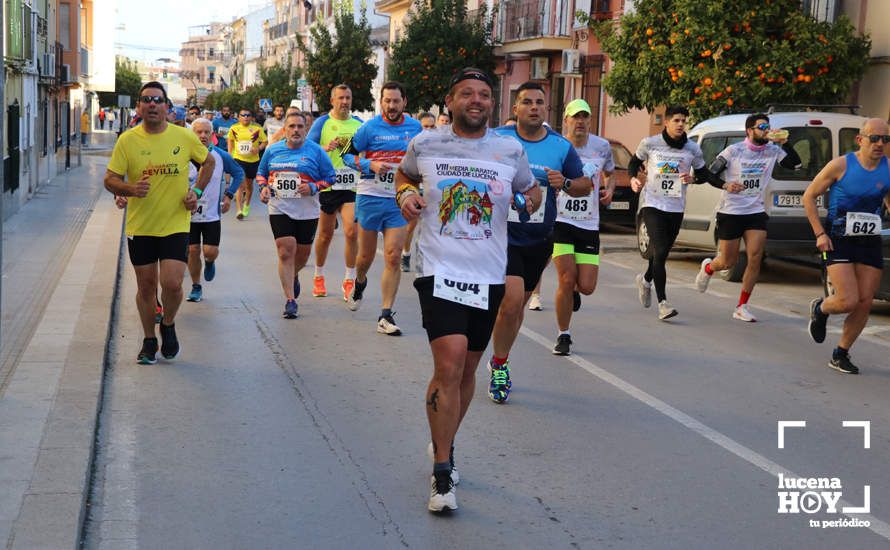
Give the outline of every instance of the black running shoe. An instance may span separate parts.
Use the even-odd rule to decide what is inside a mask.
[[[180,347],[175,330],[175,324],[169,325],[165,325],[161,322],[160,326],[161,342],[161,353],[164,358],[169,360],[175,358],[178,354],[180,350]]]
[[[854,365],[851,362],[848,355],[841,355],[831,359],[828,364],[829,367],[845,374],[859,374],[859,369]]]
[[[581,294],[577,291],[573,291],[573,305],[572,309],[574,313],[580,310],[582,304],[581,299]]]
[[[820,311],[820,307],[823,301],[822,297],[811,300],[810,307],[810,319],[808,325],[808,331],[812,338],[816,343],[820,343],[824,342],[826,335],[826,328],[828,316]]]
[[[145,338],[141,349],[137,357],[137,363],[142,365],[155,364],[157,360],[158,342],[157,338]]]
[[[572,343],[571,338],[569,334],[560,334],[558,338],[557,342],[552,351],[554,355],[566,356],[570,355],[570,347]]]

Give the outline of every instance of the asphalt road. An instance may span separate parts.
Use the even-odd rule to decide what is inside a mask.
[[[632,275],[643,266],[628,235],[606,235],[599,286],[573,320],[574,355],[566,359],[550,354],[556,332],[552,301],[556,273],[550,267],[544,276],[545,311],[529,313],[512,354],[513,392],[509,404],[496,406],[486,398],[487,372],[478,369],[476,396],[455,445],[462,480],[457,491],[460,510],[444,518],[426,512],[431,467],[425,451],[429,438],[423,401],[432,363],[410,274],[405,275],[395,309],[404,337],[377,335],[379,255],[361,311],[350,313],[336,293],[320,299],[310,297],[311,271],[304,272],[299,320],[282,320],[283,297],[277,278],[274,244],[265,215],[258,206],[247,222],[226,218],[216,281],[206,284],[203,303],[184,303],[176,324],[184,350],[176,360],[143,367],[134,363],[142,339],[133,303],[135,282],[127,264],[98,440],[99,446],[86,538],[86,548],[714,548],[886,548],[890,543],[890,475],[886,467],[890,451],[890,363],[890,307],[876,304],[874,326],[852,351],[861,376],[842,375],[826,367],[839,320],[825,345],[813,344],[806,333],[804,311],[820,287],[816,270],[776,262],[768,266],[751,302],[760,322],[749,325],[730,319],[739,285],[716,280],[704,296],[690,287],[701,256],[683,255],[670,262],[668,294],[681,314],[666,324],[638,304]],[[841,506],[862,506],[865,485],[870,486],[870,514],[814,513],[778,514],[779,472],[789,477],[838,477]],[[342,242],[337,234],[327,270],[329,292],[340,287]],[[870,522],[870,527],[810,527],[810,522],[850,518]],[[806,421],[806,428],[788,429],[783,450],[777,447],[777,421]],[[841,426],[847,421],[870,421],[870,448],[863,449],[863,428]]]

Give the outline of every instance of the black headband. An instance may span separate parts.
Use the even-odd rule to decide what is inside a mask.
[[[491,88],[493,88],[493,83],[491,78],[484,72],[478,69],[472,68],[464,68],[453,76],[448,87],[452,88],[457,84],[463,80],[472,79],[481,81],[487,84]]]

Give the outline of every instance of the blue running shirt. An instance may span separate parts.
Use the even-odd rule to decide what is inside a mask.
[[[345,165],[361,171],[362,177],[357,189],[357,194],[384,197],[395,197],[396,193],[394,178],[396,169],[404,154],[410,141],[422,131],[422,126],[416,119],[403,115],[402,121],[396,124],[390,123],[381,115],[377,115],[361,126],[353,137],[349,148],[342,156]],[[393,169],[383,174],[377,175],[372,172],[370,166],[372,160],[381,161],[392,165]]]
[[[291,149],[286,140],[277,142],[266,149],[260,161],[256,179],[259,185],[269,184],[274,189],[277,177],[314,184],[321,190],[331,185],[335,178],[334,168],[326,152],[316,143],[306,139],[302,146],[296,149]],[[302,196],[291,198],[282,198],[274,195],[269,201],[268,206],[269,214],[284,214],[295,220],[318,219],[320,206],[317,193],[307,196]]]
[[[561,172],[565,178],[572,179],[583,176],[583,165],[579,156],[570,142],[562,136],[547,127],[547,135],[541,140],[534,142],[525,140],[518,135],[516,125],[496,128],[494,132],[517,139],[526,151],[533,174],[547,196],[544,203],[531,217],[528,223],[520,223],[516,211],[511,209],[508,227],[509,245],[526,246],[542,243],[548,239],[552,231],[557,215],[556,190],[549,185],[545,168]]]
[[[844,175],[829,188],[829,197],[827,223],[829,236],[833,238],[845,235],[847,214],[853,212],[880,215],[882,203],[890,189],[890,171],[888,171],[888,160],[886,156],[882,157],[877,167],[870,171],[865,169],[859,162],[855,153],[845,154],[846,168]]]

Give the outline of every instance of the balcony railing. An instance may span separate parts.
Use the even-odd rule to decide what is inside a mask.
[[[288,33],[288,24],[286,21],[275,25],[268,28],[268,32],[269,40],[274,40],[286,36]]]
[[[543,0],[507,0],[499,6],[497,33],[500,43],[543,37],[570,37],[572,19],[571,18],[569,0],[554,2],[555,8]]]

